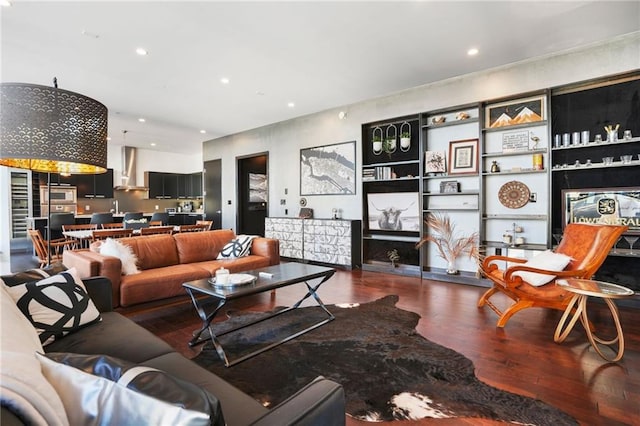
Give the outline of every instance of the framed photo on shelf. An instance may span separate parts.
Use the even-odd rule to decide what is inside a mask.
[[[546,96],[540,96],[488,105],[485,111],[485,128],[497,128],[516,125],[542,121],[546,120],[546,111],[545,106]]]
[[[300,195],[352,195],[356,193],[356,181],[355,177],[356,169],[356,158],[355,141],[346,142],[304,149],[300,149]]]
[[[629,226],[628,234],[640,234],[640,187],[620,187],[616,188],[598,188],[568,189],[562,190],[563,214],[563,227],[570,223],[599,223]]]
[[[466,139],[466,140],[449,141],[449,174],[478,174],[478,139]]]
[[[367,193],[368,224],[369,231],[395,231],[416,232],[420,232],[421,220],[419,197],[418,192],[397,192],[393,193]]]
[[[442,181],[440,184],[440,193],[455,193],[460,192],[460,183],[457,181]]]
[[[445,151],[425,151],[425,174],[430,173],[446,173]]]

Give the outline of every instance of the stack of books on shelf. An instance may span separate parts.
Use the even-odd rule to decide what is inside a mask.
[[[380,180],[392,179],[392,168],[387,166],[378,166],[380,167],[368,168],[363,168],[362,173],[362,177],[363,181]]]

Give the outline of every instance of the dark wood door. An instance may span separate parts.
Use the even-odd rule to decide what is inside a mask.
[[[268,160],[268,154],[260,154],[255,156],[240,158],[237,160],[238,186],[237,191],[238,195],[237,210],[237,234],[264,235],[265,218],[268,212],[267,196],[268,192],[267,180]]]
[[[222,219],[222,206],[221,183],[221,159],[204,162],[204,167],[204,204],[205,220],[213,220],[213,225],[212,229],[221,229]]]

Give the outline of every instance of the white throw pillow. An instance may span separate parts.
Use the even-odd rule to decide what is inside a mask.
[[[108,238],[100,245],[100,254],[117,257],[122,261],[122,270],[124,275],[136,274],[140,272],[136,267],[137,258],[130,247],[112,238]]]
[[[257,237],[253,235],[238,235],[223,247],[217,258],[218,259],[230,259],[242,257],[246,256],[249,254],[253,239]]]
[[[525,266],[552,271],[562,271],[569,263],[572,258],[566,255],[547,250],[541,253],[540,253],[521,266]],[[554,275],[543,274],[526,271],[517,271],[512,275],[521,277],[524,281],[533,286],[541,286],[553,280],[556,276]]]
[[[5,287],[22,313],[34,326],[42,344],[46,345],[83,326],[101,320],[100,314],[87,293],[83,284],[74,267],[64,272],[38,281],[33,281],[10,287]]]
[[[0,322],[2,329],[0,336],[0,346],[2,350],[2,358],[0,364],[0,402],[10,410],[18,415],[29,424],[40,425],[65,425],[69,424],[62,402],[53,386],[49,383],[42,373],[40,366],[34,355],[37,351],[42,351],[42,347],[37,334],[33,326],[16,306],[15,302],[4,285],[0,285]]]

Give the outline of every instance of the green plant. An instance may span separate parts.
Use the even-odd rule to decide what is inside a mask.
[[[468,236],[462,235],[456,231],[455,226],[447,214],[429,213],[424,221],[428,229],[426,235],[416,244],[416,248],[420,248],[423,245],[430,242],[436,245],[440,257],[450,263],[454,263],[457,258],[464,254],[469,255],[469,258],[479,259],[479,253],[477,243],[479,233],[475,232]]]
[[[395,151],[396,143],[396,137],[387,137],[383,142],[382,149],[385,153],[389,154],[389,156]]]
[[[409,132],[402,132],[400,136],[402,138],[410,138],[411,136]]]
[[[393,267],[396,267],[396,264],[395,264],[399,259],[400,261],[400,257],[396,248],[391,250],[387,251],[387,256],[391,262]]]
[[[375,142],[382,142],[382,136],[377,134],[374,134],[372,138],[372,141]]]

